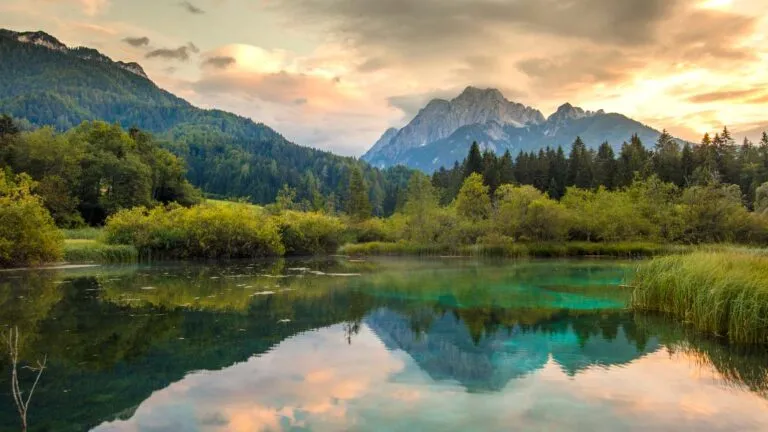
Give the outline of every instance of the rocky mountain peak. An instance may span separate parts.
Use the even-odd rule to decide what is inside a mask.
[[[136,63],[115,62],[107,56],[95,49],[83,47],[70,48],[53,36],[42,31],[26,32],[17,32],[0,28],[0,37],[6,37],[21,43],[32,44],[73,56],[86,61],[91,61],[112,64],[122,69],[144,78],[149,79],[142,67]]]
[[[37,31],[33,32],[25,32],[21,33],[13,32],[19,42],[32,44],[46,47],[47,48],[58,51],[67,51],[68,47],[64,44],[54,37],[42,31]]]

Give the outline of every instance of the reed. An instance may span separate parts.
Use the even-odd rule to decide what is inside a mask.
[[[768,257],[764,250],[733,249],[703,250],[687,254],[659,257],[640,265],[631,284],[634,288],[631,303],[633,309],[640,311],[655,311],[669,314],[703,332],[725,338],[734,343],[753,344],[768,344]]]
[[[63,229],[62,232],[64,234],[64,238],[68,240],[97,240],[101,236],[102,232],[102,228],[90,227],[84,227],[86,228],[70,229]]]
[[[130,263],[138,261],[138,252],[135,247],[128,245],[110,245],[98,242],[94,240],[84,240],[65,240],[64,247],[64,257],[67,262],[74,263],[100,263],[104,264],[113,263]]]
[[[448,255],[500,257],[512,258],[525,257],[545,258],[599,256],[629,258],[647,257],[691,250],[686,246],[639,242],[592,243],[588,242],[542,242],[538,243],[516,242],[483,243],[475,245],[461,246],[430,244],[422,244],[402,241],[400,242],[373,242],[354,244],[347,244],[340,249],[341,253],[349,255],[408,255],[425,256]]]

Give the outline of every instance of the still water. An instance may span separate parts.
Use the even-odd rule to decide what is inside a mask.
[[[634,263],[599,261],[485,261],[453,259],[356,261],[342,258],[329,260],[257,262],[222,265],[170,264],[0,273],[0,324],[19,329],[20,388],[27,392],[36,374],[22,367],[47,357],[46,367],[27,409],[30,431],[241,431],[280,430],[351,431],[542,430],[628,431],[638,430],[768,431],[768,357],[765,351],[731,347],[697,335],[683,326],[658,316],[636,315],[625,310],[630,291],[621,285],[631,277]],[[11,396],[11,365],[4,341],[0,366],[0,430],[20,430],[19,414]]]

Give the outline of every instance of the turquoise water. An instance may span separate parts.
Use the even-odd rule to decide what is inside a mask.
[[[334,260],[280,261],[220,265],[172,264],[0,273],[0,324],[18,328],[21,366],[48,359],[28,408],[29,431],[245,431],[268,430],[364,431],[465,430],[575,430],[598,431],[668,430],[768,430],[768,358],[765,351],[725,346],[659,316],[637,315],[625,310],[630,291],[621,285],[631,277],[634,263],[599,261],[484,261],[448,259],[351,261],[340,257]],[[6,348],[0,361],[0,430],[19,430],[19,416],[11,396],[11,366]],[[21,389],[31,388],[35,373],[19,366]]]

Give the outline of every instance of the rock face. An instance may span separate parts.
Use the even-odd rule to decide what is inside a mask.
[[[435,99],[429,102],[415,117],[411,122],[392,136],[387,144],[381,144],[381,139],[363,158],[368,161],[379,160],[396,160],[410,149],[421,147],[448,137],[459,128],[467,125],[492,123],[520,127],[530,124],[539,124],[545,121],[541,112],[530,107],[509,101],[497,89],[480,89],[468,86],[462,93],[452,100]],[[392,132],[387,131],[386,135]]]
[[[147,79],[149,78],[140,65],[136,63],[115,62],[107,56],[94,49],[83,47],[70,48],[54,37],[42,31],[28,32],[17,32],[0,28],[0,36],[9,37],[23,43],[27,43],[43,47],[82,59],[82,60],[99,62],[116,65],[122,69]]]
[[[658,131],[620,114],[597,111],[585,111],[566,102],[547,118],[537,109],[507,100],[499,90],[468,87],[453,100],[433,99],[404,127],[398,131],[389,129],[362,158],[375,166],[386,167],[401,164],[428,172],[434,171],[442,166],[451,167],[454,162],[463,160],[472,142],[477,141],[483,149],[489,149],[497,153],[527,151],[536,151],[543,148],[562,146],[566,151],[577,136],[581,136],[589,147],[596,148],[604,141],[608,141],[616,150],[634,134],[638,134],[642,141],[650,146],[660,135]]]

